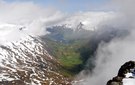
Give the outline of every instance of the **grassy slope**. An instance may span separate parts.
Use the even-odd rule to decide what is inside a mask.
[[[75,41],[69,44],[66,44],[54,41],[47,39],[46,42],[49,48],[50,49],[48,49],[51,54],[57,58],[57,59],[63,67],[65,69],[62,69],[64,75],[67,76],[72,76],[78,73],[82,68],[81,66],[83,62],[81,58],[80,54],[77,50],[85,43],[80,40]]]

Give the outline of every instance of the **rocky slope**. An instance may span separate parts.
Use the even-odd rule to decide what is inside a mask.
[[[46,44],[39,39],[31,36],[28,36],[18,41],[5,43],[1,45],[0,46],[0,85],[70,85],[69,79],[64,77],[61,73],[60,70],[61,67],[57,61],[50,55],[48,53],[45,48],[46,46]]]
[[[135,62],[133,61],[128,61],[130,62],[126,62],[124,65],[123,64],[119,70],[118,75],[112,79],[108,81],[106,85],[134,85],[135,83]]]

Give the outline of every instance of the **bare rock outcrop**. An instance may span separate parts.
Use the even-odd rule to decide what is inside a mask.
[[[123,85],[122,79],[123,80],[125,77],[126,79],[126,74],[128,73],[132,73],[131,70],[131,69],[135,69],[135,61],[130,61],[128,62],[127,62],[123,65],[121,67],[118,72],[118,75],[112,79],[108,81],[106,85]]]

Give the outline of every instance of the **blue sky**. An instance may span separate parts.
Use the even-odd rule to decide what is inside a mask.
[[[26,1],[24,2],[30,1],[35,2],[33,3],[39,4],[45,7],[52,7],[57,9],[61,11],[68,12],[84,11],[93,11],[106,10],[105,5],[109,0],[4,0],[10,2],[20,1],[18,2]]]

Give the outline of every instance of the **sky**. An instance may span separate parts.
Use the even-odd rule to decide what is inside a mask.
[[[86,11],[99,11],[103,10],[101,11],[107,10],[105,6],[106,6],[106,3],[110,0],[4,0],[10,3],[13,2],[17,1],[18,2],[33,2],[37,4],[41,5],[45,7],[49,7],[54,8],[61,11],[65,12],[69,12],[73,13],[71,12]]]

